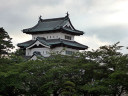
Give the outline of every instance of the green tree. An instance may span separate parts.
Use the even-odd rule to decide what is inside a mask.
[[[122,47],[122,46],[117,45],[119,44],[119,42],[113,45],[106,46],[102,46],[98,49],[97,50],[92,52],[90,56],[91,59],[96,62],[100,64],[100,65],[103,69],[104,70],[103,77],[100,78],[100,81],[102,85],[103,86],[108,89],[109,89],[109,92],[106,93],[109,93],[109,95],[118,96],[120,96],[124,93],[122,92],[127,92],[127,86],[128,88],[127,80],[128,82],[128,77],[127,72],[128,74],[128,68],[127,64],[128,60],[128,55],[122,54],[120,51]]]
[[[13,39],[11,38],[10,37],[6,31],[2,28],[0,28],[0,57],[6,54],[9,54],[7,53],[11,50],[10,49],[14,48],[14,47],[11,41]]]
[[[118,46],[118,44],[113,44],[115,45],[103,46],[96,50],[73,54],[72,56],[65,56],[58,54],[57,55],[53,54],[53,55],[47,58],[42,58],[39,60],[32,61],[34,60],[25,61],[21,58],[17,57],[19,55],[13,54],[9,59],[5,58],[0,58],[0,95],[5,96],[16,96],[20,95],[31,96],[50,96],[51,93],[54,96],[64,95],[67,96],[102,96],[106,95],[111,96],[120,96],[124,92],[128,92],[128,82],[127,84],[128,78],[128,66],[127,64],[128,60],[128,56],[127,54],[123,54],[117,50],[120,50],[121,46]]]
[[[62,91],[61,89],[61,94],[64,96],[76,96],[75,93],[75,84],[74,83],[70,81],[66,81],[63,86]]]
[[[22,83],[20,77],[19,79],[19,74],[20,74],[18,70],[18,68],[15,64],[11,59],[4,58],[0,58],[0,86],[1,84],[0,89],[0,95],[5,96],[16,96],[22,94],[24,89],[22,89]]]
[[[23,56],[21,57],[25,56],[25,50],[21,49],[16,49],[16,50],[13,54],[16,56]]]

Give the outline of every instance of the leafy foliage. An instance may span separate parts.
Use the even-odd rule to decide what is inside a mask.
[[[2,28],[0,28],[0,56],[7,54],[10,50],[11,49],[15,47],[13,46],[11,40],[13,39],[11,38],[10,37],[6,31]]]
[[[127,54],[123,54],[119,51],[121,47],[116,43],[117,44],[107,46],[103,46],[96,50],[73,54],[72,56],[65,56],[59,55],[61,54],[55,55],[55,54],[48,58],[33,61],[33,60],[26,61],[22,59],[24,58],[19,57],[15,54],[12,55],[9,59],[1,58],[0,61],[0,95],[5,96],[16,96],[20,95],[31,96],[50,96],[51,93],[55,96],[61,95],[66,96],[81,96],[79,95],[88,96],[101,96],[105,95],[114,96],[121,96],[123,93],[128,92],[128,63],[127,65],[128,60],[128,56]],[[18,54],[21,52],[17,53]]]

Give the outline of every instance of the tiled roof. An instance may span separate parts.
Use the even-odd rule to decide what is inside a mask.
[[[22,43],[18,43],[17,46],[23,48],[25,48],[29,46],[35,42],[37,40],[30,40]]]
[[[85,33],[82,31],[76,30],[72,30],[68,28],[62,28],[62,30],[69,32],[72,34],[78,34],[83,35]]]
[[[37,41],[38,40],[43,44],[51,47],[52,48],[57,46],[55,45],[61,46],[65,46],[70,47],[75,49],[84,50],[88,48],[88,46],[81,44],[75,41],[71,41],[62,39],[49,39],[47,40],[42,37],[37,37]],[[34,43],[36,40],[32,40],[22,43],[18,44],[18,47],[25,48],[26,48]]]
[[[50,44],[49,45],[53,46],[58,44],[62,44],[66,46],[74,47],[82,50],[85,49],[89,48],[88,47],[88,46],[81,44],[75,41],[71,41],[62,39],[50,39],[46,41]]]
[[[70,17],[66,16],[64,17],[59,18],[45,19],[39,19],[38,23],[33,27],[32,28],[24,29],[23,30],[24,33],[28,34],[32,34],[43,33],[56,31],[61,30],[63,30],[63,32],[68,31],[69,34],[79,35],[83,35],[83,32],[81,31],[76,30],[72,25],[69,18]],[[68,28],[64,28],[64,25],[68,22],[70,22],[70,23],[73,28],[71,31],[71,29],[69,30]]]
[[[49,46],[49,45],[44,37],[37,37],[36,39],[39,41],[43,44]]]

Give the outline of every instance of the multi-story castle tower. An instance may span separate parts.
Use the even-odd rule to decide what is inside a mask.
[[[38,22],[34,27],[26,29],[23,29],[23,33],[30,34],[32,35],[32,40],[27,41],[22,43],[19,43],[17,46],[25,50],[26,52],[26,56],[29,56],[34,59],[36,54],[39,54],[45,57],[46,57],[50,56],[50,52],[58,52],[62,51],[61,54],[64,55],[71,55],[71,54],[79,51],[80,50],[84,50],[88,48],[88,46],[84,45],[81,44],[75,41],[74,40],[74,36],[79,36],[84,34],[84,32],[80,31],[75,29],[72,24],[69,17],[69,16],[68,12],[67,15],[64,17],[59,18],[45,19],[41,19],[41,17],[39,17],[39,21]]]

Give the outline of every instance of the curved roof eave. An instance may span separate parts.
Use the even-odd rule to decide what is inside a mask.
[[[28,47],[32,48],[31,47],[35,42],[39,41],[43,46],[50,48],[50,46],[41,42],[38,38],[38,36],[34,43],[28,46],[25,48],[30,48]]]

